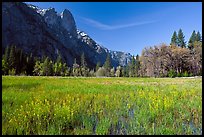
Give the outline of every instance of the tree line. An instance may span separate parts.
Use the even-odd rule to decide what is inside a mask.
[[[202,75],[202,40],[201,35],[198,30],[198,32],[193,31],[193,32],[187,44],[186,44],[184,35],[181,29],[178,30],[178,36],[175,30],[172,36],[170,45],[162,44],[158,46],[148,47],[144,48],[141,55],[132,56],[132,59],[129,61],[127,66],[123,66],[113,67],[111,61],[110,54],[107,54],[106,61],[102,65],[99,61],[96,65],[95,69],[91,69],[87,67],[86,57],[83,52],[80,59],[80,64],[77,63],[76,57],[72,66],[70,67],[63,61],[60,54],[58,56],[56,60],[52,60],[48,57],[44,57],[40,58],[33,57],[32,53],[28,55],[28,54],[23,53],[22,49],[19,49],[14,45],[6,47],[5,52],[2,57],[2,75],[20,75],[43,76],[67,76],[96,77],[94,76],[101,77],[170,77],[191,76]]]
[[[186,44],[185,39],[185,37],[181,29],[179,29],[178,34],[174,31],[173,35],[171,39],[171,42],[169,46],[162,44],[159,46],[157,46],[146,48],[142,51],[142,54],[140,58],[141,63],[140,74],[141,76],[162,77],[191,76],[202,75],[202,39],[199,30],[196,34],[194,30],[188,42],[188,44]]]

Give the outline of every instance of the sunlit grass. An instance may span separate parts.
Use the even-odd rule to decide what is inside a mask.
[[[116,78],[73,78],[51,77],[20,77],[2,76],[2,135],[11,134],[85,134],[97,134],[101,135],[108,134],[202,134],[202,78],[189,79],[175,78]]]

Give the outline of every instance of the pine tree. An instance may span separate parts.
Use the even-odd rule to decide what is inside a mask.
[[[202,42],[202,40],[200,32],[198,31],[195,37],[196,37],[195,40],[195,41]]]
[[[8,73],[8,69],[9,71],[8,66],[8,62],[6,62],[3,58],[2,61],[2,73],[3,75],[7,75]]]
[[[61,64],[63,64],[62,59],[60,54],[59,54],[56,61],[53,66],[53,72],[55,76],[60,76],[61,75],[62,67],[63,65]]]
[[[61,74],[63,65],[62,62],[55,62],[53,67],[53,71],[55,76],[60,76]]]
[[[81,58],[81,67],[87,67],[87,63],[86,62],[84,53],[82,53]]]
[[[130,66],[129,76],[131,77],[134,77],[135,75],[135,59],[133,54],[131,61]]]
[[[27,55],[26,64],[26,71],[27,75],[33,75],[33,72],[35,64],[34,57],[33,59],[32,52],[28,57]]]
[[[52,75],[52,62],[47,56],[45,60],[43,63],[42,67],[42,71],[44,76],[48,76]]]
[[[16,62],[15,57],[15,47],[16,46],[12,45],[10,50],[9,59],[8,58],[9,62],[9,70],[14,69],[15,65],[15,60]]]
[[[188,42],[188,48],[191,49],[194,47],[194,43],[196,40],[196,34],[195,29],[192,33],[192,34]]]
[[[73,76],[79,76],[80,74],[78,73],[80,73],[79,69],[80,67],[77,63],[76,57],[74,60],[73,69],[72,70]]]
[[[3,58],[7,63],[9,60],[9,56],[10,50],[9,45],[7,48],[6,46],[5,53],[3,56]]]
[[[185,41],[184,37],[185,39],[184,33],[183,35],[182,29],[179,29],[178,34],[178,46],[184,48],[186,47]]]
[[[110,70],[112,66],[111,67],[111,63],[110,54],[108,52],[106,60],[104,64],[104,67],[106,72],[106,76],[108,76],[109,78],[110,74]]]
[[[88,76],[87,65],[85,58],[84,52],[83,54],[82,52],[81,59],[81,72],[82,74],[80,75],[84,76]]]
[[[123,66],[121,69],[121,76],[124,77],[125,77],[126,73],[125,74],[126,69],[125,71],[126,67],[127,66]]]
[[[53,67],[53,71],[55,76],[58,76],[58,64],[59,63],[55,62]]]
[[[67,76],[68,74],[68,68],[66,63],[64,63],[63,62],[61,71],[60,75],[63,76]]]
[[[71,70],[67,65],[65,71],[65,76],[70,76],[70,70]]]
[[[53,76],[53,62],[54,61],[50,60],[49,65],[49,76]]]
[[[33,72],[35,74],[33,75],[39,76],[43,75],[42,69],[43,65],[44,64],[39,61],[41,60],[36,60]]]
[[[140,63],[139,59],[139,55],[137,53],[136,57],[135,70],[135,75],[138,76],[139,76]]]
[[[5,52],[5,53],[2,58],[2,68],[3,74],[8,75],[9,67],[9,63],[8,65],[9,59],[10,48],[8,47],[6,47]]]
[[[25,62],[24,61],[24,57],[23,50],[21,48],[19,55],[19,63],[18,61],[19,64],[18,65],[20,69],[20,73],[24,72],[25,71],[24,68]]]
[[[172,36],[170,45],[176,45],[177,47],[178,43],[178,39],[176,31],[175,30]]]
[[[59,53],[56,61],[58,63],[62,63],[63,62],[62,59],[61,55]]]
[[[19,64],[20,58],[19,59],[20,55],[20,50],[16,49],[15,52],[15,65],[16,71],[16,75],[20,74],[20,62]]]
[[[128,65],[123,67],[122,74],[123,77],[129,77],[129,73],[130,67],[129,69],[130,63],[129,61],[128,64]]]

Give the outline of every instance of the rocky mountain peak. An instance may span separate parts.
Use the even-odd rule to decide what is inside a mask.
[[[56,13],[55,8],[48,8],[45,12],[45,14],[52,15],[56,15],[57,11]]]
[[[13,2],[12,3],[2,2],[2,47],[3,51],[7,46],[14,44],[19,48],[23,49],[24,52],[28,54],[32,53],[33,56],[40,57],[47,56],[53,60],[57,59],[57,53],[61,54],[62,58],[68,65],[72,67],[75,57],[79,63],[81,54],[84,53],[86,57],[87,63],[89,67],[94,68],[98,62],[104,63],[108,54],[111,54],[111,61],[113,66],[115,67],[119,65],[127,65],[127,62],[131,59],[131,55],[123,52],[115,51],[111,51],[99,44],[91,38],[88,34],[83,31],[77,30],[74,18],[70,11],[66,9],[61,13],[57,13],[54,8],[43,9],[33,5],[29,4]]]
[[[71,12],[67,9],[64,9],[64,11],[62,13],[63,16],[68,16],[66,17],[72,16]]]
[[[43,12],[45,21],[46,22],[48,26],[56,25],[57,24],[58,26],[58,21],[59,23],[57,13],[54,8],[50,8],[46,10],[44,10],[44,14]]]
[[[77,31],[75,21],[70,11],[66,9],[61,13],[62,26],[67,30],[67,31],[73,33],[76,37]]]

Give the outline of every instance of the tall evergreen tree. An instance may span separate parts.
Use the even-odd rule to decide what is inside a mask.
[[[61,75],[62,67],[63,65],[61,64],[63,64],[62,59],[60,54],[59,53],[56,61],[54,64],[53,69],[53,71],[55,76],[60,76]]]
[[[59,53],[56,61],[58,63],[62,63],[63,62],[62,59],[61,55]]]
[[[8,65],[9,67],[8,62],[6,62],[2,57],[2,75],[7,75],[8,73],[8,69],[9,71],[8,67]]]
[[[177,47],[178,43],[178,39],[176,31],[175,30],[172,36],[170,45],[176,45]]]
[[[200,32],[198,31],[196,35],[195,41],[202,42],[202,40]]]
[[[5,55],[4,53],[3,58],[7,63],[9,61],[9,57],[10,49],[8,45],[5,50]]]
[[[136,57],[135,70],[135,75],[138,76],[139,76],[140,63],[139,59],[139,55],[137,53]]]
[[[81,75],[84,76],[88,76],[88,70],[86,61],[84,53],[82,53],[81,58]]]
[[[34,69],[35,63],[32,53],[30,55],[25,58],[27,58],[26,61],[26,69],[27,75],[33,75],[33,71]]]
[[[179,29],[178,34],[178,46],[184,48],[186,47],[185,41],[184,37],[185,39],[184,33],[183,35],[182,29]]]
[[[25,59],[24,58],[25,54],[24,56],[23,51],[21,48],[19,57],[19,61],[18,64],[19,62],[20,72],[24,72],[25,70],[25,66],[24,68],[25,64]]]
[[[197,37],[195,30],[193,31],[188,43],[188,48],[191,49],[195,46],[193,45],[196,40],[196,35]]]
[[[50,60],[49,65],[49,72],[50,74],[48,75],[53,76],[53,62],[54,61]]]
[[[17,49],[16,48],[15,54],[16,62],[15,66],[16,70],[16,74],[20,74],[21,70],[21,63],[22,63],[24,62],[20,62],[20,55],[21,57],[20,53],[21,55],[21,50]]]
[[[129,72],[130,74],[129,70],[130,72],[130,64],[129,66],[130,63],[129,61],[129,64],[126,66],[124,66],[124,70],[123,77],[129,77]]]
[[[40,60],[36,60],[35,63],[34,70],[33,71],[34,75],[39,76],[43,75],[43,69],[42,71],[43,63],[40,62]]]
[[[10,49],[8,45],[5,50],[5,53],[2,58],[2,68],[3,74],[8,75],[9,67],[9,62],[8,64],[9,60],[9,57]]]
[[[72,70],[73,76],[79,76],[80,74],[80,69],[79,71],[80,67],[77,63],[76,57],[74,60],[73,69]]]
[[[131,77],[134,77],[135,75],[135,58],[133,54],[131,61],[130,66],[129,76]]]
[[[86,66],[87,68],[87,64],[85,58],[84,51],[81,56],[81,67],[85,68]]]
[[[126,66],[123,66],[121,69],[121,76],[124,77],[125,77],[126,73],[125,70],[126,72],[125,68],[126,70]]]
[[[62,62],[55,62],[53,67],[53,71],[55,76],[60,76],[62,69]]]
[[[110,75],[110,70],[112,66],[111,63],[110,54],[108,52],[106,60],[104,64],[104,67],[107,75],[105,75],[109,77]]]
[[[52,62],[47,56],[45,60],[43,63],[42,67],[43,75],[48,76],[52,75]]]
[[[68,74],[67,75],[68,71],[68,68],[66,63],[64,63],[63,62],[61,71],[60,75],[63,76],[67,76]]]
[[[12,45],[10,50],[9,59],[9,70],[10,70],[15,67],[15,60],[16,62],[15,58],[16,60],[15,55],[15,47],[16,46]]]

